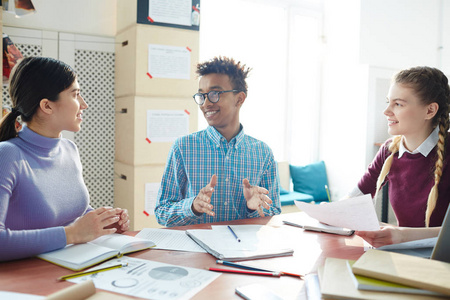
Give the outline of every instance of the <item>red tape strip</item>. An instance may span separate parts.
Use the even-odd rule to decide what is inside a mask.
[[[187,109],[183,110],[189,115],[190,115],[190,113]]]
[[[154,20],[149,16],[146,18],[152,23],[154,23]]]
[[[146,74],[150,77],[151,80],[153,78],[150,73],[147,72]]]
[[[198,12],[199,12],[199,8],[198,10],[195,6],[192,6],[193,10],[197,11]]]
[[[143,213],[148,217],[149,215],[144,209]]]
[[[190,52],[192,52],[192,50],[188,47],[185,48]]]
[[[149,143],[151,143],[151,140],[148,138],[146,138],[146,141]]]

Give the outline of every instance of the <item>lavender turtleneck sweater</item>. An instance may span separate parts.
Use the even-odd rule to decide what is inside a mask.
[[[0,143],[0,261],[4,261],[28,257],[61,248],[66,246],[65,226],[92,209],[89,205],[89,195],[82,177],[82,168],[77,148],[75,144],[69,140],[62,138],[47,138],[36,133],[24,126],[18,137]]]

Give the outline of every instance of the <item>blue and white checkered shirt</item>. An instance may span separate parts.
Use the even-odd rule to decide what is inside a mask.
[[[263,209],[265,215],[275,215],[281,212],[277,171],[277,166],[270,148],[265,143],[244,134],[243,128],[229,143],[214,127],[210,126],[206,129],[180,138],[175,141],[170,151],[158,196],[155,212],[159,224],[166,226],[178,226],[192,224],[207,223],[248,218],[259,217],[258,212],[248,209],[243,193],[242,179],[247,178],[250,184],[266,188],[269,192],[268,196],[273,202],[269,210]],[[201,189],[208,185],[213,174],[217,174],[217,183],[211,198],[215,217],[205,214],[198,216],[191,209],[193,201]]]

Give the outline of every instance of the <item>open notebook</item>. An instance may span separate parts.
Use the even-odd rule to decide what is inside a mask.
[[[211,230],[207,229],[187,230],[186,234],[190,237],[209,253],[219,259],[224,260],[235,261],[284,256],[293,254],[293,250],[286,245],[286,240],[290,240],[283,237],[282,230],[270,226],[256,225],[232,225],[231,227],[235,235],[230,230],[227,226],[212,226]],[[240,241],[235,237],[237,236]]]
[[[75,271],[81,270],[88,267],[114,257],[119,257],[124,254],[138,251],[156,246],[152,241],[119,234],[111,234],[109,235],[102,236],[90,242],[82,244],[69,245],[64,248],[38,255],[37,257],[47,261]]]

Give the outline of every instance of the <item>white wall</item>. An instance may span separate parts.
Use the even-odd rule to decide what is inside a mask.
[[[450,68],[450,1],[442,0],[325,0],[325,20],[327,44],[327,59],[325,64],[321,115],[320,148],[320,155],[326,163],[333,199],[339,198],[354,187],[378,149],[373,144],[388,137],[385,121],[383,113],[389,78],[398,70],[418,65],[426,65],[440,68],[448,73]]]
[[[364,78],[366,68],[361,67],[359,63],[359,1],[355,0],[324,0],[325,8],[326,61],[324,63],[324,73],[321,109],[320,148],[320,157],[325,161],[326,165],[332,199],[336,200],[342,197],[355,186],[365,167],[365,144],[360,142],[365,140],[366,134],[366,111],[367,102],[363,94],[366,89]]]
[[[3,12],[3,25],[8,26],[28,28],[73,33],[114,37],[116,33],[117,0],[32,0],[37,13],[20,18],[16,18],[12,13]]]

